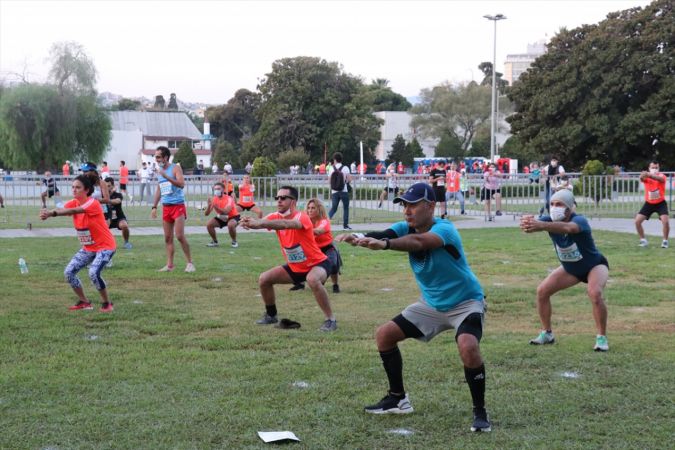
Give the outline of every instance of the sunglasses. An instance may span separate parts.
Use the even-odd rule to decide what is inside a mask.
[[[295,200],[295,198],[291,196],[277,196],[273,198],[277,201],[284,200],[284,201],[288,199]]]

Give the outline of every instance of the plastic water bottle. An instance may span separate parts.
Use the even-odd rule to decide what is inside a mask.
[[[22,256],[18,261],[20,269],[20,273],[22,274],[26,274],[29,272],[28,267],[24,258]]]

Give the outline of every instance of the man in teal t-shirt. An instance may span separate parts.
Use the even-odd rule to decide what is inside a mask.
[[[408,252],[411,268],[421,292],[419,301],[407,307],[397,316],[377,329],[376,341],[389,383],[389,393],[378,403],[365,407],[366,412],[376,414],[402,414],[414,412],[403,386],[402,359],[397,343],[411,337],[426,342],[445,330],[456,329],[456,341],[473,401],[473,423],[470,431],[491,431],[484,400],[485,388],[485,369],[478,344],[482,336],[483,320],[485,306],[483,292],[464,255],[460,236],[452,223],[434,217],[435,199],[433,188],[425,183],[416,183],[393,202],[403,204],[405,220],[382,232],[373,232],[366,235],[344,234],[337,237],[338,241],[369,248],[373,250],[395,250]]]

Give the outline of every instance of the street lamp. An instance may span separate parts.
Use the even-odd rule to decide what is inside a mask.
[[[507,17],[502,14],[497,14],[495,15],[484,15],[483,17],[494,22],[494,34],[493,55],[492,78],[492,91],[491,114],[491,131],[490,154],[490,161],[494,161],[495,151],[496,116],[497,111],[496,102],[496,29],[497,21],[507,19]]]

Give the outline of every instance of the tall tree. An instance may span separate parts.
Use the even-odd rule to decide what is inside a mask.
[[[379,138],[379,121],[374,116],[367,100],[360,95],[362,84],[361,80],[343,72],[341,67],[336,63],[313,57],[297,57],[278,60],[273,63],[271,72],[267,74],[258,87],[261,103],[259,111],[260,126],[251,139],[246,143],[244,151],[247,160],[256,155],[263,155],[275,158],[280,152],[296,148],[305,148],[312,161],[322,160],[325,146],[332,152],[341,151],[346,160],[356,160],[359,150],[359,141],[363,141],[365,149],[374,148]]]
[[[481,85],[486,86],[492,86],[493,66],[491,62],[482,62],[478,67],[484,75]],[[502,78],[503,74],[497,71],[495,74],[497,88],[499,93],[503,95],[507,92],[508,86],[508,82]]]
[[[178,151],[174,154],[173,162],[179,164],[185,170],[190,170],[194,169],[197,165],[197,160],[191,145],[190,141],[183,141],[179,146]]]
[[[444,135],[453,136],[459,140],[462,149],[466,151],[470,146],[476,132],[481,125],[490,119],[491,99],[491,90],[489,86],[481,86],[474,82],[466,84],[452,85],[447,83],[428,89],[421,90],[421,103],[412,108],[413,118],[410,125],[417,129],[422,137],[442,138]]]
[[[373,111],[406,111],[412,107],[406,98],[399,94],[394,92],[388,85],[389,81],[385,79],[379,78],[362,88],[362,95],[365,96],[365,101],[371,105]]]
[[[403,160],[404,165],[408,166],[412,166],[414,162],[414,158],[419,157],[424,157],[425,155],[422,147],[418,140],[414,137],[411,141],[407,143],[405,148],[406,152],[406,160]]]
[[[443,134],[435,149],[434,156],[447,158],[451,160],[458,160],[463,158],[467,155],[456,135]]]
[[[585,25],[572,30],[562,30],[551,40],[546,54],[538,58],[513,86],[509,95],[516,105],[516,113],[508,119],[514,133],[527,151],[558,154],[568,166],[579,168],[589,159],[598,159],[608,163],[617,163],[635,169],[643,167],[650,158],[658,158],[666,168],[675,166],[675,76],[673,38],[675,32],[674,3],[669,0],[656,0],[644,8],[634,8],[609,14],[605,20],[596,25]]]
[[[257,116],[260,105],[260,95],[246,89],[239,89],[229,101],[224,105],[209,107],[206,112],[206,116],[211,124],[211,133],[221,139],[230,143],[237,152],[241,150],[245,142],[250,139],[258,129],[260,124]]]
[[[135,111],[140,110],[141,106],[141,102],[139,100],[135,100],[127,98],[121,98],[116,105],[113,105],[112,110],[121,111]]]
[[[412,158],[407,155],[406,146],[406,142],[402,135],[398,134],[395,138],[391,149],[388,154],[388,160],[395,162],[402,162],[407,165],[412,165],[405,162],[411,160],[412,162]]]
[[[49,79],[56,87],[59,93],[63,94],[67,90],[73,91],[79,94],[92,95],[95,93],[95,88],[97,73],[92,59],[89,57],[81,44],[71,41],[66,41],[53,44],[50,50],[50,54],[49,59],[51,63],[51,67],[49,73]]]

